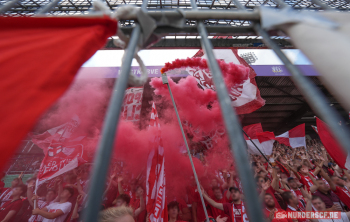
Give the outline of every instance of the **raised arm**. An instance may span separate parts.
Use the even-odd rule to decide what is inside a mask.
[[[322,177],[329,183],[331,190],[335,191],[336,190],[336,186],[335,183],[334,183],[326,172],[323,171],[325,170],[321,170],[320,172]]]
[[[204,190],[203,188],[202,193],[204,198],[209,204],[218,209],[223,210],[224,210],[223,205],[222,203],[218,203],[211,199],[204,191]]]
[[[273,178],[272,181],[271,185],[274,190],[278,190],[279,188],[279,179],[277,175],[277,172],[276,167],[273,167],[272,178]]]
[[[79,195],[78,195],[75,206],[74,207],[72,214],[71,219],[75,219],[79,218],[78,209],[80,201],[83,199],[83,195],[81,194]]]
[[[145,201],[143,195],[143,189],[142,192],[140,196],[140,207],[137,209],[136,209],[134,214],[136,218],[142,211],[144,211],[146,207],[145,206]]]
[[[297,178],[299,181],[301,178],[299,174],[296,169],[295,170],[292,166],[288,165],[287,164],[288,167],[294,174]]]

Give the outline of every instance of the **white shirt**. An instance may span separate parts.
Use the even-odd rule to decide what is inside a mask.
[[[341,212],[341,219],[332,219],[334,220],[330,219],[318,219],[318,222],[349,222],[349,219],[345,212]]]
[[[72,206],[73,205],[69,202],[61,203],[57,202],[53,202],[55,203],[52,203],[47,206],[46,207],[50,213],[54,213],[59,210],[63,210],[62,211],[64,214],[54,219],[48,219],[44,218],[43,222],[64,222],[64,221],[71,210]]]
[[[43,221],[44,217],[43,217],[40,215],[33,215],[29,218],[28,222],[32,222],[36,221],[40,222],[38,221]],[[48,205],[49,205],[46,201],[40,200],[38,200],[37,202],[37,206],[40,210],[41,209],[47,206]]]

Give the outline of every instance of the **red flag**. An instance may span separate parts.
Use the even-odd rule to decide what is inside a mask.
[[[280,135],[275,138],[279,143],[284,144],[293,148],[302,147],[302,146],[306,147],[305,136],[305,124],[301,124],[286,132]]]
[[[256,135],[261,145],[261,151],[266,155],[271,155],[272,153],[273,145],[275,140],[275,136],[273,132],[271,132],[265,131],[267,132],[257,133],[256,134]]]
[[[256,74],[253,68],[242,58],[238,54],[237,49],[213,49],[216,59],[224,60],[226,63],[230,63],[239,64],[244,66],[249,69],[249,78],[244,81],[243,84],[236,85],[229,90],[232,102],[232,106],[236,109],[237,114],[247,114],[252,112],[260,108],[265,105],[265,101],[261,98],[259,89],[258,88],[255,79]],[[207,70],[197,70],[189,73],[197,79],[199,85],[200,85],[204,88],[213,88],[213,84],[211,72]],[[200,57],[205,58],[206,56],[203,51],[204,50],[199,50],[194,57]]]
[[[166,190],[166,183],[164,163],[164,150],[160,133],[160,126],[157,111],[154,103],[153,102],[149,130],[156,130],[156,134],[152,143],[154,149],[152,149],[149,155],[147,163],[146,194],[147,192],[146,201],[146,208],[149,215],[149,222],[167,222],[168,220],[166,200],[165,192]]]
[[[253,154],[260,155],[262,155],[261,154],[254,145],[255,144],[261,151],[261,145],[258,139],[257,134],[258,133],[262,133],[263,131],[261,124],[262,123],[256,123],[258,124],[254,124],[243,127],[243,129],[251,139],[254,143],[254,144],[250,141],[248,137],[244,134],[244,137],[247,143],[248,149],[249,152]]]
[[[326,123],[325,123],[318,118],[316,118],[317,127],[319,138],[320,136],[321,141],[325,147],[325,148],[329,154],[333,159],[341,168],[346,169],[350,169],[350,157],[348,153],[344,151],[333,136]]]
[[[51,143],[53,141],[63,141],[68,138],[70,138],[72,134],[79,125],[80,124],[80,120],[78,116],[74,115],[69,122],[65,123],[61,125],[48,130],[41,134],[31,136],[32,138],[32,142],[42,149],[43,149],[45,154],[48,147]]]
[[[0,133],[1,154],[0,163],[0,170],[15,151],[21,141],[36,122],[42,113],[46,110],[66,91],[80,67],[87,60],[99,49],[103,47],[108,37],[116,33],[117,22],[107,17],[102,18],[54,17],[0,17],[0,71],[0,95],[0,102],[1,106],[0,113],[1,118]]]
[[[54,141],[48,146],[46,154],[45,152],[45,157],[42,162],[38,173],[36,186],[38,187],[43,183],[76,168],[81,165],[87,162],[83,159],[84,151],[84,144],[82,140],[78,141],[76,139],[71,141],[63,142],[58,142]]]

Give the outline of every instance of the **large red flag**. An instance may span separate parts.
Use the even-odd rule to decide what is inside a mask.
[[[0,79],[0,103],[1,107],[0,112],[1,119],[0,130],[0,148],[1,152],[0,165],[0,170],[15,151],[20,142],[30,130],[44,111],[66,91],[81,65],[87,60],[99,49],[103,47],[108,37],[116,33],[117,21],[113,20],[106,16],[102,18],[54,17],[0,17]]]
[[[154,103],[153,102],[151,116],[149,128],[156,131],[156,134],[151,142],[154,148],[151,151],[148,158],[147,167],[146,190],[147,195],[146,198],[146,208],[149,215],[149,222],[167,222],[168,220],[166,200],[165,192],[166,190],[166,183],[164,163],[164,150],[160,133],[160,126],[157,111]]]
[[[36,187],[40,186],[41,184],[45,182],[61,175],[76,168],[82,164],[86,163],[87,161],[83,159],[84,153],[84,145],[83,141],[78,139],[64,142],[54,141],[50,144],[45,153],[45,157],[42,162],[38,173]]]
[[[341,148],[341,147],[333,136],[327,125],[322,121],[318,118],[316,118],[317,128],[318,134],[325,148],[329,154],[333,159],[341,168],[345,169],[350,169],[350,157],[348,153]]]
[[[261,124],[262,123],[256,123],[258,124],[253,124],[243,127],[244,132],[249,136],[252,141],[250,141],[248,137],[244,134],[244,137],[247,143],[248,151],[253,154],[260,155],[262,155],[261,154],[258,149],[254,146],[254,144],[261,150],[262,148],[257,136],[257,133],[262,133],[263,131]]]
[[[275,137],[275,141],[276,139],[279,143],[284,144],[293,148],[302,147],[306,147],[305,134],[305,124],[301,124],[286,132],[280,135]]]

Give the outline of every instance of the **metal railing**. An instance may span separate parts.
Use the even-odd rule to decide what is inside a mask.
[[[291,74],[296,87],[300,90],[312,109],[324,120],[329,124],[330,128],[343,148],[350,153],[350,134],[347,128],[339,129],[337,123],[340,117],[334,109],[329,106],[325,98],[322,94],[312,82],[308,80],[296,66],[291,63],[278,46],[270,37],[266,31],[262,29],[259,23],[260,18],[258,11],[249,11],[237,0],[230,1],[230,5],[234,5],[234,9],[223,10],[203,11],[197,9],[197,3],[193,0],[191,0],[191,11],[186,11],[185,18],[189,19],[196,20],[198,32],[201,38],[202,47],[207,56],[209,68],[212,74],[228,136],[230,141],[230,145],[231,151],[234,157],[240,179],[242,183],[249,220],[253,222],[258,222],[262,221],[263,215],[260,201],[246,151],[246,143],[243,137],[239,120],[234,110],[231,105],[231,101],[220,69],[213,53],[213,48],[207,34],[207,29],[202,20],[207,19],[216,19],[247,20],[251,23],[256,34],[263,37],[265,44],[275,52],[282,61]],[[112,154],[116,138],[115,137],[125,90],[127,86],[131,65],[142,31],[136,20],[136,24],[132,31],[130,40],[126,49],[119,78],[115,85],[103,126],[102,137],[95,160],[89,195],[89,199],[84,221],[89,222],[94,222],[98,220],[98,213],[100,209],[108,168]],[[142,7],[145,13],[152,17],[156,17],[165,14],[171,15],[172,14],[177,15],[178,11],[172,10],[162,11],[162,8],[155,12],[146,13],[147,0],[144,0]],[[0,13],[4,13],[19,2],[15,0],[0,7]],[[323,2],[317,0],[313,0],[312,4],[318,4],[321,9],[328,9]],[[277,5],[282,8],[290,6],[282,0],[276,0]],[[49,12],[51,7],[47,7],[41,12]],[[237,28],[227,25],[227,29],[235,30]],[[137,20],[137,17],[126,17],[122,19],[132,19]],[[171,34],[181,31],[178,27]],[[51,8],[59,1],[53,1]]]

